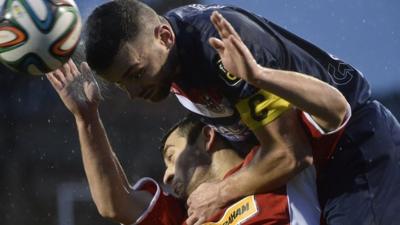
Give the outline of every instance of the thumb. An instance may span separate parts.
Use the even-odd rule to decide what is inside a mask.
[[[82,62],[80,65],[80,69],[83,76],[87,78],[93,79],[91,68],[89,66],[87,62]]]
[[[209,39],[209,43],[218,53],[219,54],[221,55],[225,49],[225,47],[224,42],[217,38],[213,37],[212,37],[210,38]]]
[[[86,81],[84,84],[84,90],[87,100],[91,101],[89,102],[94,102],[99,103],[102,98],[100,92],[99,88],[96,83]]]

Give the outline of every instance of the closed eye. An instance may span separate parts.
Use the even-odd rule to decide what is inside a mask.
[[[140,72],[138,73],[137,73],[131,77],[133,77],[133,79],[138,80],[142,78],[142,73]]]
[[[130,76],[129,78],[133,80],[139,80],[143,78],[144,70],[142,67],[141,69],[137,70],[135,70],[131,71]]]
[[[168,162],[172,162],[172,154],[168,154],[170,155],[167,155],[167,160]]]

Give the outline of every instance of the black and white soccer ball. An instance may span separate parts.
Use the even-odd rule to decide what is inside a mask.
[[[40,75],[58,68],[68,60],[79,42],[82,25],[80,14],[76,4],[73,0],[0,0],[0,4],[2,7],[0,16],[0,59],[3,64],[15,71],[26,73],[33,75]]]

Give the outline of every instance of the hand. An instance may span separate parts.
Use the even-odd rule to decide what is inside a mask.
[[[207,182],[209,183],[204,183],[199,186],[195,191],[191,193],[187,201],[188,209],[188,218],[186,221],[186,225],[200,225],[206,222],[206,220],[215,214],[225,206],[226,204],[221,197],[220,193],[219,182]]]
[[[218,53],[221,59],[224,66],[229,72],[235,76],[240,78],[250,83],[256,82],[257,78],[261,73],[262,67],[258,65],[251,53],[232,26],[221,14],[216,11],[214,11],[211,16],[211,21],[218,32],[221,39],[215,38],[214,37],[209,39],[210,44]]]
[[[76,118],[82,118],[86,116],[90,113],[97,112],[98,107],[101,97],[100,90],[91,70],[86,62],[82,63],[80,67],[82,71],[79,71],[74,62],[70,59],[63,67],[54,71],[47,73],[46,75],[48,79],[58,94],[69,111],[71,111]]]

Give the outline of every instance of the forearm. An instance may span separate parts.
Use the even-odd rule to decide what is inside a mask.
[[[313,163],[312,150],[307,137],[300,122],[295,110],[290,110],[281,115],[281,117],[264,127],[254,130],[254,133],[260,142],[260,147],[249,164],[234,175],[227,178],[220,185],[222,198],[229,201],[241,196],[270,192],[285,185],[291,179]]]
[[[259,67],[253,79],[249,82],[254,85],[286,100],[298,108],[312,115],[316,122],[326,129],[331,130],[337,128],[342,122],[346,114],[348,103],[342,94],[335,88],[315,78],[296,72],[272,69]]]
[[[220,195],[224,202],[229,202],[243,196],[270,192],[284,186],[288,181],[311,164],[305,160],[303,161],[297,161],[292,158],[288,158],[286,154],[277,152],[271,154],[266,159],[259,161],[256,165],[255,163],[244,168],[236,174],[224,180],[220,184]]]
[[[132,222],[141,212],[144,207],[143,200],[140,195],[132,190],[115,154],[114,153],[109,142],[104,128],[97,111],[86,118],[76,118],[76,120],[81,148],[84,167],[93,199],[101,215],[121,222],[127,221]]]

